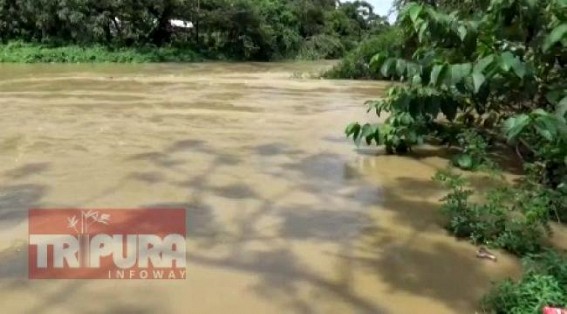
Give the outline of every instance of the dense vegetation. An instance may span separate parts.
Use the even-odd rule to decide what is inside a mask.
[[[198,56],[238,60],[269,60],[297,57],[312,59],[340,57],[368,35],[380,32],[387,23],[384,18],[376,15],[369,4],[363,1],[339,2],[332,0],[0,0],[0,39],[4,45],[0,50],[3,54],[2,61],[113,61],[129,61],[194,60]],[[193,28],[173,27],[171,20],[189,21],[193,24]],[[5,46],[14,41],[19,43]]]
[[[461,151],[453,157],[453,165],[464,170],[487,170],[497,174],[498,163],[491,157],[509,153],[515,155],[524,164],[525,174],[518,184],[502,180],[498,186],[481,192],[469,187],[466,176],[451,170],[439,172],[435,178],[450,190],[443,199],[442,211],[447,219],[447,230],[459,237],[470,239],[474,243],[504,249],[526,259],[528,264],[523,278],[518,282],[507,281],[498,285],[484,300],[485,311],[493,313],[540,313],[544,305],[567,307],[567,261],[563,252],[554,251],[548,240],[551,233],[550,220],[562,223],[567,219],[567,22],[567,0],[505,0],[429,1],[399,1],[401,10],[395,27],[401,36],[399,49],[383,49],[371,58],[368,70],[377,74],[366,76],[396,79],[404,83],[391,88],[384,99],[368,102],[369,111],[378,115],[387,114],[384,125],[352,123],[345,130],[358,143],[384,145],[388,153],[407,154],[414,147],[428,141],[457,147]]]
[[[54,62],[77,63],[100,62],[134,63],[157,62],[191,62],[203,60],[202,56],[190,49],[186,49],[173,47],[134,47],[112,48],[99,45],[91,45],[86,47],[75,45],[69,45],[61,47],[20,42],[11,42],[7,44],[0,46],[0,62],[17,62],[34,63]]]
[[[373,56],[378,53],[387,51],[391,55],[401,54],[403,41],[398,27],[389,27],[375,36],[370,36],[359,44],[356,48],[349,52],[342,58],[340,62],[328,71],[323,74],[323,77],[333,79],[380,79],[384,78],[379,71],[375,71],[370,68],[370,61]]]

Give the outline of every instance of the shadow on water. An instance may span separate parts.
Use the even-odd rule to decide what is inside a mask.
[[[27,209],[37,207],[41,204],[41,200],[45,197],[49,190],[48,186],[43,184],[15,183],[17,180],[25,179],[34,175],[40,175],[49,169],[49,163],[31,163],[9,170],[4,173],[8,178],[12,179],[14,183],[8,184],[0,185],[0,221],[2,225],[15,225],[22,222],[27,216]]]
[[[453,238],[443,228],[445,221],[439,211],[439,200],[447,191],[430,179],[437,169],[448,162],[446,152],[437,153],[433,152],[424,153],[420,152],[420,156],[398,157],[399,169],[406,169],[396,173],[395,177],[383,183],[383,198],[379,208],[391,214],[391,221],[386,225],[381,221],[375,221],[373,225],[365,229],[360,249],[365,253],[363,257],[341,256],[367,270],[368,274],[387,284],[391,291],[402,291],[415,295],[426,297],[445,304],[455,312],[465,312],[470,310],[487,290],[496,278],[489,274],[483,262],[474,257],[475,247],[470,243]],[[411,172],[411,164],[416,162],[421,163],[428,162],[424,173]],[[490,180],[482,177],[473,179],[473,187],[486,187]],[[427,159],[431,157],[445,160],[433,168]],[[367,166],[359,169],[362,172],[373,171]],[[388,155],[379,157],[362,157],[367,158],[389,159]],[[515,274],[513,270],[503,277]],[[381,165],[380,160],[372,165]],[[397,234],[398,229],[406,230]]]
[[[202,142],[192,141],[175,142],[168,150],[170,156],[183,151],[192,150],[212,155],[211,161],[207,169],[200,175],[194,176],[188,181],[175,184],[192,189],[187,203],[156,203],[144,205],[144,207],[182,207],[187,209],[187,227],[188,237],[200,247],[211,247],[217,245],[228,245],[230,254],[222,258],[213,258],[196,251],[188,253],[189,262],[212,268],[228,269],[253,275],[259,280],[251,289],[259,296],[274,301],[279,300],[286,304],[287,310],[299,313],[316,313],[315,308],[305,296],[299,293],[300,286],[307,284],[332,295],[353,307],[360,313],[385,313],[380,308],[332,280],[323,277],[302,263],[289,242],[295,240],[308,240],[318,242],[347,242],[352,240],[353,231],[366,219],[364,213],[354,212],[344,212],[308,206],[281,206],[280,201],[285,199],[295,191],[303,191],[308,187],[316,191],[316,182],[330,193],[339,187],[335,180],[343,180],[344,160],[332,154],[322,154],[299,159],[295,162],[285,164],[273,176],[278,177],[287,172],[300,177],[300,184],[268,198],[258,193],[255,188],[244,181],[234,184],[219,186],[210,180],[211,176],[220,171],[220,167],[241,162],[235,156],[228,157]],[[234,231],[228,231],[217,219],[218,209],[214,209],[206,204],[207,195],[216,195],[233,201],[251,199],[261,202],[256,210],[243,211],[235,222]],[[301,152],[277,143],[251,148],[266,159],[280,155],[295,155]],[[267,236],[258,232],[255,227],[262,218],[274,215],[282,220],[281,227],[275,236]],[[272,248],[267,251],[256,251],[248,249],[245,245],[250,241],[260,241]],[[150,160],[161,160],[162,156],[152,154]],[[316,195],[321,198],[327,197],[319,191]],[[165,168],[169,167],[163,163],[156,163]]]
[[[145,192],[151,195],[133,203],[144,208],[186,208],[187,241],[193,249],[188,252],[189,264],[205,270],[206,286],[200,287],[213,302],[223,302],[215,284],[232,285],[230,276],[235,273],[239,284],[244,283],[243,299],[259,299],[288,313],[322,313],[321,304],[336,312],[335,303],[347,306],[343,313],[387,313],[383,307],[396,308],[391,302],[414,302],[453,312],[470,313],[472,305],[490,281],[483,263],[474,258],[474,247],[445,235],[438,209],[443,190],[430,180],[441,160],[448,161],[450,155],[440,150],[419,149],[407,157],[389,158],[381,149],[365,148],[349,155],[352,141],[344,138],[339,125],[336,133],[314,140],[316,147],[309,147],[302,137],[311,138],[314,127],[336,127],[330,119],[350,115],[351,98],[378,93],[381,88],[355,86],[353,82],[338,82],[340,88],[292,84],[280,85],[279,79],[263,82],[264,77],[254,77],[251,72],[272,70],[272,64],[204,66],[196,64],[188,68],[171,65],[159,65],[159,71],[136,67],[131,70],[111,70],[113,78],[97,83],[91,79],[67,79],[54,82],[57,72],[39,73],[41,82],[32,86],[34,90],[45,90],[49,102],[60,99],[65,103],[54,108],[62,112],[77,107],[82,114],[89,107],[89,114],[81,128],[88,131],[102,122],[130,129],[123,121],[144,123],[135,136],[124,134],[125,147],[117,147],[110,158],[122,158],[121,152],[132,152],[117,164],[112,160],[102,166],[118,167],[128,164],[115,182],[105,185],[104,173],[93,179],[95,189],[103,185],[100,193],[93,192],[73,205],[102,204],[109,200],[131,202],[133,197]],[[170,296],[153,283],[105,283],[77,280],[27,281],[26,243],[16,243],[0,253],[0,285],[9,296],[11,291],[22,291],[11,304],[31,302],[22,306],[30,313],[62,311],[88,313],[177,313],[191,308],[168,308],[168,301],[185,305],[194,283],[181,283],[182,292]],[[54,164],[36,162],[2,172],[7,181],[0,185],[0,221],[10,224],[24,221],[27,208],[45,206],[48,192],[58,187],[39,184],[33,180],[56,168]],[[36,108],[37,96],[22,93],[13,95],[29,102],[14,108],[14,113]],[[273,109],[265,99],[276,103],[285,115],[279,116],[279,111],[265,114],[259,108]],[[3,145],[13,152],[27,139],[22,137]],[[71,102],[70,96],[91,100],[78,107]],[[85,90],[84,94],[59,93],[60,88]],[[274,138],[263,131],[273,117]],[[75,119],[76,113],[51,119],[55,122]],[[25,78],[17,85],[28,92],[31,82]],[[198,73],[198,79],[181,79],[184,72]],[[92,138],[73,129],[74,139]],[[29,79],[39,74],[37,68],[29,68]],[[198,89],[216,89],[199,97]],[[101,134],[94,145],[111,138]],[[245,110],[251,114],[233,114],[234,110]],[[104,111],[98,117],[91,106]],[[111,194],[126,191],[124,198]],[[170,133],[176,123],[183,126]],[[60,143],[49,139],[52,148]],[[184,110],[198,108],[197,114]],[[99,106],[106,96],[109,103]],[[128,150],[129,140],[136,148]],[[181,133],[188,138],[177,141]],[[22,133],[16,125],[13,133]],[[473,185],[487,185],[480,180]]]
[[[297,155],[302,153],[302,150],[294,149],[289,145],[285,143],[271,143],[269,144],[265,144],[257,146],[251,148],[256,154],[267,157],[281,155],[292,156]]]
[[[358,212],[343,212],[332,210],[311,208],[307,209],[306,208],[283,208],[280,214],[283,220],[279,231],[279,235],[285,238],[296,239],[304,239],[336,242],[338,243],[346,239],[352,238],[361,225],[364,225],[367,218],[365,214]]]
[[[438,213],[438,203],[430,200],[432,195],[440,195],[442,189],[431,182],[430,177],[435,169],[429,165],[424,169],[429,169],[431,173],[422,179],[409,176],[398,176],[390,183],[381,187],[368,183],[357,182],[363,170],[349,165],[341,156],[323,153],[309,156],[282,165],[273,175],[299,176],[297,189],[310,192],[320,198],[328,198],[349,183],[356,182],[352,200],[366,206],[381,200],[380,209],[394,213],[394,221],[413,230],[412,234],[401,241],[393,233],[385,234],[381,224],[368,226],[369,216],[363,212],[339,211],[306,206],[288,207],[279,207],[276,199],[264,199],[263,209],[242,218],[246,223],[241,227],[248,232],[246,239],[254,238],[252,225],[264,215],[276,210],[283,221],[275,239],[263,239],[265,241],[273,241],[274,249],[268,252],[242,252],[241,242],[233,243],[239,253],[219,259],[202,256],[195,252],[188,254],[191,260],[200,264],[252,273],[259,277],[259,281],[254,288],[257,293],[267,298],[288,297],[297,293],[297,284],[304,281],[321,288],[348,302],[362,312],[377,313],[384,312],[351,292],[347,286],[320,277],[300,262],[289,247],[276,239],[292,239],[340,243],[344,249],[356,245],[351,239],[365,224],[364,235],[372,241],[366,241],[358,248],[364,252],[365,257],[349,254],[337,256],[356,267],[361,267],[370,275],[385,283],[391,291],[400,291],[442,302],[455,311],[465,311],[471,308],[471,300],[477,300],[488,287],[490,279],[478,260],[474,258],[474,248],[467,244],[449,244],[455,240],[431,242],[427,248],[422,246],[423,237],[444,233],[441,227],[442,220]],[[263,199],[243,184],[230,189],[217,189],[216,193],[229,198],[250,198]],[[303,313],[312,313],[312,307],[298,296],[292,306],[295,311]],[[413,161],[424,162],[431,157],[447,156],[442,153],[422,153]],[[283,151],[275,146],[269,146],[267,156],[277,155]],[[216,225],[208,220],[204,225]],[[374,195],[381,190],[382,196]],[[205,215],[210,219],[213,215]],[[345,249],[347,253],[353,249]]]
[[[14,169],[5,172],[5,175],[13,179],[22,179],[26,178],[30,176],[39,174],[49,169],[50,164],[46,162],[42,162],[40,163],[30,163]]]
[[[136,172],[132,173],[129,177],[132,179],[144,182],[150,184],[155,184],[166,181],[165,180],[165,176],[161,173],[156,171],[149,171],[145,172]]]
[[[274,302],[279,299],[290,300],[286,310],[299,313],[317,313],[309,300],[304,300],[299,294],[298,287],[299,283],[307,283],[325,291],[351,305],[357,313],[371,313],[375,314],[386,313],[383,309],[378,308],[372,303],[346,289],[339,283],[324,278],[298,264],[297,258],[288,249],[274,249],[268,252],[253,252],[247,253],[246,258],[210,258],[189,253],[188,257],[192,262],[210,267],[225,269],[253,274],[260,279],[253,289],[257,294]]]
[[[287,311],[298,313],[317,313],[312,299],[299,291],[307,284],[322,293],[348,304],[357,313],[387,313],[375,301],[366,299],[352,290],[352,271],[356,268],[386,285],[391,292],[402,292],[440,302],[456,312],[470,310],[470,302],[477,299],[490,280],[478,261],[466,250],[469,246],[425,239],[443,234],[437,209],[439,204],[431,198],[443,191],[429,180],[435,169],[428,158],[445,156],[437,152],[422,152],[410,159],[412,164],[419,163],[425,174],[412,173],[412,169],[401,157],[397,164],[385,164],[400,169],[393,178],[391,172],[380,179],[381,163],[386,156],[361,155],[360,158],[376,160],[374,164],[355,164],[344,156],[326,152],[302,156],[303,152],[280,143],[265,144],[249,148],[265,160],[282,155],[293,158],[291,162],[275,164],[266,175],[293,182],[292,186],[268,197],[246,180],[220,186],[210,178],[224,171],[224,167],[246,162],[240,157],[215,148],[202,140],[184,140],[171,143],[162,150],[138,154],[126,159],[146,161],[154,165],[157,170],[132,172],[128,177],[149,184],[168,184],[189,189],[185,202],[156,202],[140,205],[145,208],[186,208],[187,238],[203,250],[218,245],[227,246],[227,254],[221,257],[212,257],[199,250],[188,252],[188,261],[208,268],[233,271],[252,276],[256,280],[249,289],[261,298],[285,304]],[[47,292],[38,292],[39,304],[30,312],[41,313],[45,309],[66,302],[66,307],[84,312],[133,313],[169,313],[163,302],[140,289],[119,300],[98,305],[94,302],[83,302],[85,293],[73,300],[79,290],[88,289],[83,281],[73,280],[62,283]],[[49,187],[40,185],[21,184],[0,186],[0,219],[24,219],[25,208],[38,206]],[[344,265],[349,265],[340,280],[327,278],[307,263],[294,247],[297,242],[315,243],[322,246],[331,243],[339,246],[338,252],[330,253]],[[13,289],[38,289],[18,276],[27,273],[26,249],[13,248],[0,253],[0,263],[12,265],[0,268],[0,277],[9,280]],[[214,208],[207,202],[212,195],[233,202],[252,199],[260,205],[242,212],[230,230],[219,221],[218,213],[223,209]],[[186,172],[191,155],[186,153],[199,153],[210,157],[207,166],[198,174]],[[9,171],[7,175],[21,178],[48,169],[48,164],[33,164]],[[266,236],[255,228],[266,217],[276,218],[279,223],[273,236]],[[316,205],[285,202],[294,193],[307,193],[317,200]],[[371,209],[378,207],[380,212],[391,214],[392,222],[374,221],[370,215]],[[253,240],[265,244],[268,250],[254,250],[245,245]],[[182,182],[167,180],[170,171],[189,178]],[[110,298],[113,292],[88,295],[94,298]],[[381,183],[367,180],[368,173],[376,173]],[[398,226],[410,231],[408,235],[394,232]],[[351,205],[357,209],[346,208]]]
[[[48,187],[44,185],[34,184],[14,184],[12,185],[6,185],[0,186],[0,221],[4,224],[9,224],[14,225],[20,223],[27,218],[27,209],[37,207],[41,204],[40,202],[48,191]]]

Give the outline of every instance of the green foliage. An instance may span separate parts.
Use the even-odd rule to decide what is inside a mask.
[[[537,109],[528,114],[521,114],[510,118],[505,121],[503,129],[508,141],[516,145],[523,144],[531,154],[532,159],[536,159],[542,165],[540,175],[542,183],[552,187],[557,188],[562,184],[567,184],[567,125],[564,114],[552,114],[541,109]]]
[[[448,220],[447,229],[453,234],[459,237],[468,238],[475,244],[482,244],[505,249],[520,256],[540,251],[545,238],[551,233],[548,223],[549,217],[549,195],[537,185],[524,183],[531,186],[509,186],[504,183],[498,188],[489,190],[482,195],[483,202],[472,202],[471,197],[475,192],[467,185],[467,181],[461,176],[447,172],[440,172],[433,178],[449,189],[449,193],[442,199],[442,211]]]
[[[334,79],[381,79],[382,77],[379,72],[373,70],[370,66],[370,62],[373,56],[377,54],[386,52],[390,55],[396,55],[402,48],[402,38],[400,33],[396,26],[385,30],[376,35],[370,37],[360,43],[355,49],[350,52],[334,67],[324,74],[324,77]]]
[[[488,143],[506,143],[513,147],[526,166],[527,174],[520,183],[512,185],[504,182],[480,194],[475,193],[464,178],[450,173],[440,173],[435,177],[450,191],[442,200],[442,211],[447,219],[447,229],[456,236],[467,238],[476,243],[504,249],[520,256],[541,252],[550,233],[548,222],[552,218],[561,221],[567,212],[567,80],[567,1],[563,0],[399,0],[400,10],[396,27],[401,32],[402,51],[380,51],[370,60],[370,68],[376,76],[401,81],[383,99],[370,103],[370,110],[379,116],[387,114],[384,126],[365,129],[355,122],[347,127],[346,133],[358,143],[364,138],[367,144],[385,145],[390,152],[400,153],[422,143],[425,138],[438,137],[443,142],[457,145],[461,152],[454,159],[454,165],[470,171],[490,163]],[[544,263],[543,267],[529,269],[519,283],[509,281],[502,284],[487,298],[486,304],[491,313],[540,313],[543,305],[567,305],[567,266],[564,259]],[[396,149],[397,144],[404,146],[401,151]],[[387,141],[388,135],[397,141]]]
[[[567,306],[567,259],[563,255],[548,250],[547,252],[526,258],[525,263],[527,268],[525,273],[519,281],[515,282],[511,280],[507,280],[496,285],[488,295],[483,299],[483,306],[489,313],[500,314],[506,314],[510,313],[519,314],[539,314],[544,306],[553,306],[562,308]]]
[[[567,73],[565,66],[567,48],[563,26],[566,21],[566,7],[564,1],[558,0],[535,1],[521,0],[492,0],[487,3],[487,14],[480,16],[468,15],[458,11],[447,13],[430,6],[412,2],[401,10],[397,26],[402,34],[404,51],[393,53],[383,51],[375,55],[370,61],[370,69],[382,77],[396,79],[406,83],[402,88],[398,87],[380,102],[382,110],[375,110],[378,115],[384,112],[395,117],[410,115],[415,123],[400,125],[401,131],[417,138],[435,135],[435,129],[427,126],[443,118],[451,124],[457,124],[465,128],[491,128],[508,119],[504,125],[507,138],[521,143],[537,161],[553,164],[554,174],[567,173],[565,162],[567,155],[565,114],[567,110],[567,84],[564,78]],[[475,161],[469,156],[461,155],[456,164],[469,168],[474,168]],[[410,148],[421,141],[404,141]],[[386,121],[396,134],[398,126]],[[467,142],[461,140],[461,146]]]
[[[106,62],[129,63],[158,62],[192,62],[202,60],[202,56],[190,49],[172,48],[164,47],[128,48],[112,49],[102,46],[98,46],[82,47],[78,46],[50,47],[45,45],[33,44],[28,44],[20,42],[11,42],[5,45],[0,45],[0,62],[35,63],[85,63]]]
[[[463,150],[453,158],[453,164],[458,167],[465,170],[476,170],[483,167],[489,169],[493,169],[496,167],[488,154],[489,146],[486,140],[479,133],[472,129],[468,129],[457,135],[458,146]]]
[[[547,275],[542,275],[532,272],[527,272],[517,284],[511,280],[507,280],[499,284],[488,296],[485,300],[486,307],[490,309],[490,313],[501,314],[507,314],[511,313],[518,314],[540,314],[542,307],[552,305],[561,307],[567,304],[566,291],[560,285],[554,277]]]
[[[0,0],[0,40],[5,44],[12,41],[20,41],[57,47],[68,46],[94,46],[135,48],[152,46],[184,48],[189,47],[208,57],[244,60],[270,60],[295,57],[301,51],[304,56],[311,58],[332,58],[342,56],[346,50],[351,48],[367,34],[383,27],[385,23],[384,19],[374,14],[371,7],[364,1],[347,2],[337,5],[331,0],[120,0]],[[192,22],[195,26],[191,29],[176,28],[169,23],[173,18]],[[18,57],[8,57],[17,61]]]
[[[345,48],[339,39],[335,37],[327,35],[316,35],[306,40],[303,44],[300,50],[298,55],[298,59],[307,60],[334,59],[339,57],[344,54]]]

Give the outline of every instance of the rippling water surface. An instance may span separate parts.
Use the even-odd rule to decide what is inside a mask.
[[[344,138],[343,129],[348,122],[366,119],[363,101],[383,95],[385,83],[300,79],[295,73],[320,70],[326,63],[246,64],[206,63],[191,65],[6,65],[0,67],[0,305],[4,313],[417,313],[472,313],[480,296],[490,287],[490,281],[517,273],[517,262],[502,255],[498,263],[483,262],[474,257],[475,247],[452,239],[440,227],[436,209],[441,191],[429,180],[436,170],[447,163],[443,155],[433,150],[420,151],[415,158],[401,158],[354,151],[354,146]],[[187,207],[188,274],[186,281],[27,280],[27,207],[131,208],[168,207]]]

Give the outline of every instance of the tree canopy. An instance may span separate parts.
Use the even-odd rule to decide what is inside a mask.
[[[262,60],[293,56],[305,49],[333,50],[321,57],[336,57],[336,51],[344,51],[351,48],[368,33],[385,25],[385,19],[375,15],[368,3],[361,1],[339,3],[334,0],[0,0],[0,38],[4,43],[15,40],[54,45],[77,44],[81,45],[96,44],[119,47],[130,46],[165,45],[190,46],[198,50],[232,58]],[[189,21],[195,26],[190,30],[173,28],[169,21],[173,19]]]

